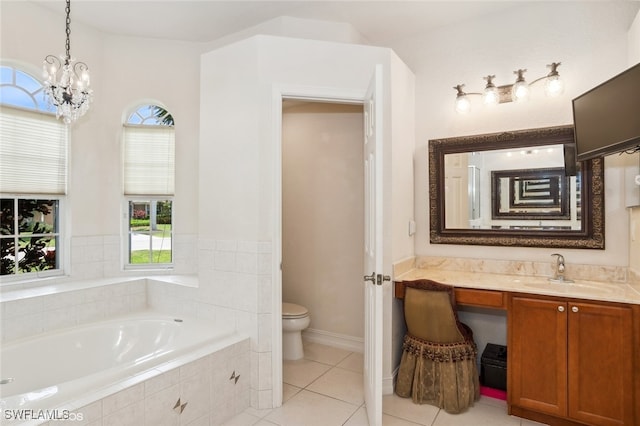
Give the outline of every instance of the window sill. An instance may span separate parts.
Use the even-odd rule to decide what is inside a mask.
[[[74,280],[69,277],[60,277],[26,281],[12,285],[6,285],[0,289],[0,303],[4,302],[71,292],[105,286],[136,282],[137,281],[166,283],[188,287],[198,288],[198,279],[197,275],[140,275],[138,276],[122,276],[98,279],[80,280]],[[34,285],[37,281],[38,285]]]

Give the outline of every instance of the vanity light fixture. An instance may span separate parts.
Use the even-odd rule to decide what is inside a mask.
[[[561,80],[557,69],[561,64],[560,62],[554,62],[546,66],[551,69],[548,74],[534,80],[531,83],[527,83],[524,76],[526,69],[519,69],[513,72],[516,76],[516,80],[513,84],[500,86],[496,86],[493,82],[495,75],[490,75],[483,77],[486,82],[485,88],[482,93],[474,92],[466,92],[463,90],[464,84],[460,84],[453,87],[457,91],[455,103],[455,110],[460,113],[466,113],[470,111],[471,107],[469,96],[474,95],[481,95],[484,105],[494,105],[501,103],[516,101],[518,102],[525,101],[529,98],[530,86],[541,81],[545,80],[545,93],[551,97],[556,97],[563,93],[564,87],[563,81]]]
[[[56,118],[63,117],[63,121],[68,124],[76,120],[88,111],[93,92],[90,85],[89,69],[85,62],[77,62],[70,56],[70,0],[66,0],[66,22],[65,29],[66,35],[65,54],[58,57],[48,54],[43,61],[44,93],[50,105],[56,108]]]

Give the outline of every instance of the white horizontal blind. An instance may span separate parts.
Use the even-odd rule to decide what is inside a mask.
[[[3,106],[0,110],[0,192],[10,193],[51,194],[66,194],[68,136],[68,130],[66,125],[51,115]]]
[[[126,195],[174,195],[175,150],[174,128],[167,126],[124,126],[124,191]]]

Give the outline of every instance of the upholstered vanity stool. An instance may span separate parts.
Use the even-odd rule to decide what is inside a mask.
[[[402,356],[395,389],[395,394],[406,398],[411,397],[414,403],[435,405],[450,413],[459,413],[465,410],[479,398],[479,380],[476,362],[477,350],[471,329],[459,321],[455,309],[455,295],[453,287],[428,280],[418,280],[407,283],[404,301],[404,312],[407,330],[404,340]]]

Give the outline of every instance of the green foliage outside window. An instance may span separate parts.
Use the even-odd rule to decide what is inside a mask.
[[[0,275],[8,275],[48,270],[57,268],[57,222],[58,200],[52,200],[2,198],[0,204]]]

